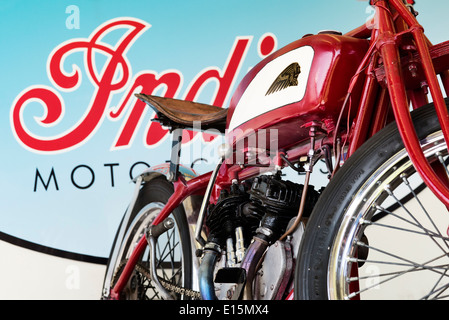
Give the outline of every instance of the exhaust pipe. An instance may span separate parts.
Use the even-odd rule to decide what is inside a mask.
[[[220,247],[216,243],[209,242],[205,246],[201,263],[199,270],[199,287],[202,300],[218,300],[215,291],[214,281],[213,277],[215,269],[215,266],[221,255]],[[253,242],[249,247],[245,256],[241,264],[241,268],[244,269],[245,275],[245,287],[238,290],[239,292],[234,293],[234,297],[238,297],[243,288],[243,300],[252,300],[252,284],[259,262],[268,246],[268,242],[256,236],[253,238]]]
[[[256,272],[256,268],[261,258],[266,250],[269,243],[258,237],[256,235],[253,239],[253,243],[249,247],[246,254],[244,259],[242,262],[241,267],[246,270],[246,284],[244,289],[243,298],[245,300],[252,300],[252,283]]]
[[[213,277],[215,266],[221,254],[219,246],[217,244],[209,242],[204,248],[202,261],[199,270],[199,286],[202,300],[217,300],[215,292],[214,282]]]

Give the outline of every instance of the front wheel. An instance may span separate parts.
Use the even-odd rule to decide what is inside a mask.
[[[343,166],[326,188],[309,219],[298,256],[299,262],[296,267],[295,294],[297,299],[449,299],[449,240],[448,235],[449,211],[426,186],[414,168],[403,145],[395,123],[392,123],[358,150]],[[442,178],[447,180],[448,151],[432,104],[413,112],[414,125],[427,159]]]

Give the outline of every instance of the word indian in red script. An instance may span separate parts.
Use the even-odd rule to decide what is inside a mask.
[[[11,110],[11,126],[16,139],[26,148],[34,152],[43,153],[65,152],[83,144],[97,132],[104,119],[116,120],[123,117],[123,123],[112,144],[112,149],[117,149],[130,147],[146,107],[144,103],[133,97],[137,91],[151,94],[163,86],[165,90],[164,97],[175,98],[182,84],[182,75],[179,71],[169,70],[158,73],[153,71],[139,72],[133,77],[131,73],[131,66],[126,56],[127,51],[143,32],[150,28],[149,24],[138,19],[124,18],[111,20],[101,25],[86,39],[74,39],[64,42],[53,50],[48,58],[47,69],[48,76],[54,86],[35,85],[22,91],[14,101]],[[82,81],[80,67],[75,65],[69,74],[64,69],[64,61],[69,56],[80,52],[84,53],[84,67],[89,79],[95,90],[83,115],[73,127],[58,135],[42,137],[32,133],[25,125],[23,111],[28,103],[39,101],[45,109],[45,116],[35,119],[42,128],[58,123],[68,111],[60,92],[76,92]],[[206,84],[211,81],[216,81],[217,88],[211,99],[211,104],[222,108],[237,77],[253,37],[248,36],[236,38],[227,60],[223,68],[209,67],[200,71],[187,88],[184,99],[194,101]],[[167,136],[167,131],[157,123],[153,122],[147,128],[145,142],[147,146],[155,145]],[[127,31],[115,46],[107,45],[101,41],[109,32],[122,28]],[[267,33],[265,41],[259,42],[259,51],[266,55],[274,50],[276,40],[273,35]],[[110,107],[112,95],[122,91],[126,92],[117,107]],[[108,57],[100,72],[96,67],[96,57],[99,52]],[[185,138],[190,139],[197,133],[190,133]],[[261,43],[272,44],[263,48]]]

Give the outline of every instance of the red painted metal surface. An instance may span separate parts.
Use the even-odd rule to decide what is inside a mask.
[[[403,75],[402,67],[397,45],[390,13],[386,8],[386,1],[377,1],[376,5],[378,9],[379,19],[379,28],[380,32],[378,46],[383,58],[385,70],[392,106],[401,136],[404,142],[405,147],[413,164],[427,185],[440,200],[447,206],[449,205],[449,190],[436,174],[428,162],[423,153],[415,130],[413,125],[408,107],[408,102]],[[423,34],[423,30],[411,13],[403,5],[400,0],[391,0],[390,3],[399,13],[409,26],[414,38],[416,47],[419,54],[427,83],[431,92],[446,141],[448,141],[449,129],[449,118],[445,103],[439,87],[426,39]]]
[[[301,126],[306,123],[312,121],[320,121],[328,124],[336,122],[348,89],[348,85],[365,55],[370,43],[366,40],[343,36],[323,34],[302,38],[281,49],[254,67],[242,81],[232,98],[229,109],[228,120],[228,126],[234,114],[236,106],[250,83],[261,69],[278,57],[294,49],[310,45],[314,50],[314,56],[306,91],[303,99],[296,103],[283,106],[254,118],[241,125],[237,129],[241,130],[241,134],[235,132],[236,141],[259,129],[278,130],[279,149],[285,149],[303,140],[308,139],[308,130]],[[353,93],[355,102],[360,98],[361,86],[357,86]],[[352,109],[355,113],[356,107]]]

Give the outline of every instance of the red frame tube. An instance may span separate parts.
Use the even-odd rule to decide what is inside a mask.
[[[371,77],[366,77],[365,82],[364,91],[362,95],[354,127],[353,134],[351,142],[348,153],[348,156],[350,156],[367,140],[367,136],[370,124],[372,120],[372,115],[374,106],[374,102],[376,97],[378,93],[379,87],[378,83]]]
[[[373,120],[371,124],[369,135],[368,137],[371,137],[383,128],[387,122],[390,102],[389,97],[388,90],[385,88],[381,88],[379,94],[377,98],[375,109],[375,113],[373,115]]]
[[[439,199],[447,206],[449,205],[449,190],[446,186],[436,174],[428,162],[423,153],[408,109],[408,102],[402,72],[401,63],[394,30],[390,14],[386,7],[386,1],[377,1],[376,3],[379,19],[379,36],[378,47],[381,53],[384,63],[390,97],[397,124],[406,149],[412,162],[426,184]],[[435,104],[436,109],[446,141],[448,141],[449,133],[449,117],[444,99],[442,95],[429,52],[429,48],[422,28],[411,13],[403,4],[401,0],[390,0],[389,3],[393,6],[408,25],[414,37],[417,50],[421,59],[426,79]]]

